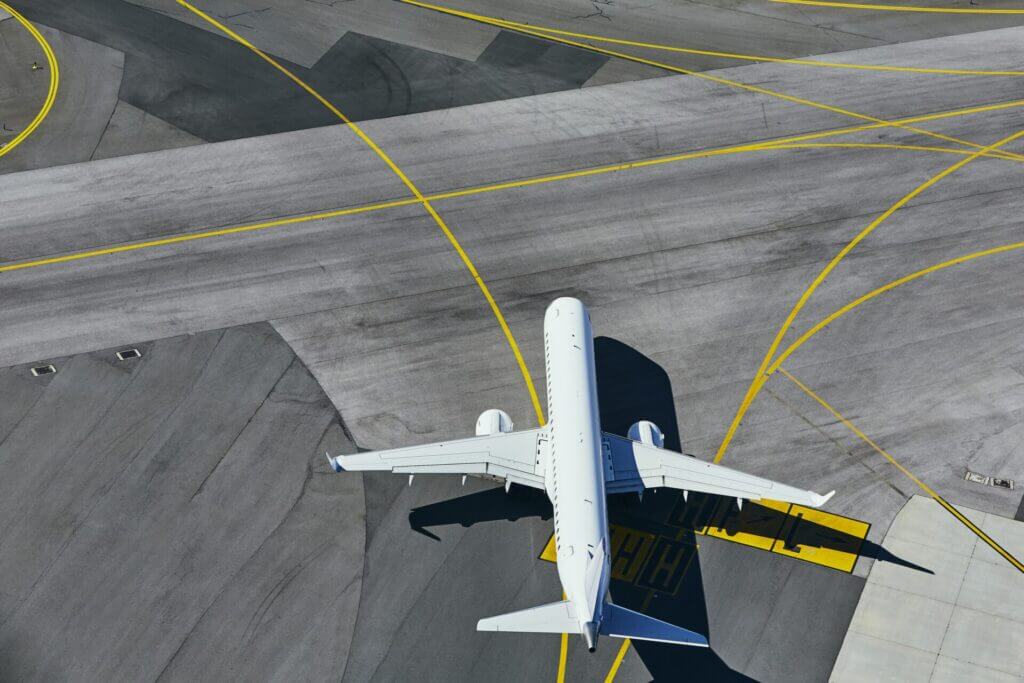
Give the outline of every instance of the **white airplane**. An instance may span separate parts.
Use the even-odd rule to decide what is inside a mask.
[[[662,432],[652,422],[640,421],[632,426],[626,439],[600,430],[591,324],[588,312],[580,300],[559,297],[545,311],[544,334],[549,421],[540,428],[515,432],[509,415],[493,408],[481,414],[476,424],[476,437],[425,445],[351,455],[327,456],[335,472],[378,470],[410,475],[429,473],[473,475],[504,482],[507,491],[513,483],[545,490],[553,506],[558,572],[566,600],[480,620],[478,631],[496,631],[581,634],[592,653],[600,635],[704,647],[709,645],[704,636],[613,604],[608,593],[610,566],[606,493],[642,492],[646,488],[668,487],[705,493],[753,500],[767,498],[814,507],[823,506],[835,492],[821,495],[709,463],[664,449]]]

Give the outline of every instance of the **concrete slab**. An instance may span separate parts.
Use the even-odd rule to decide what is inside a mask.
[[[867,683],[873,681],[885,681],[895,683],[911,683],[916,682],[927,683],[930,679],[929,672],[935,660],[936,655],[890,641],[875,638],[855,632],[849,632],[829,680],[833,683]]]
[[[1024,626],[1018,613],[1015,619],[1007,619],[958,605],[953,612],[940,654],[973,664],[1018,676],[1024,672]],[[992,590],[998,591],[1000,587],[992,586]]]
[[[914,497],[897,516],[883,542],[883,547],[905,560],[927,566],[929,561],[940,570],[932,574],[915,572],[882,561],[874,563],[833,672],[832,680],[866,680],[866,662],[873,662],[883,670],[892,665],[910,680],[1017,680],[1024,674],[1024,623],[1019,595],[1020,573],[1006,562],[994,565],[977,555],[965,556],[950,549],[944,562],[939,556],[944,551],[905,539],[943,536],[941,517],[953,518],[932,499]],[[890,641],[919,654],[894,662]],[[974,519],[996,517],[960,506],[961,512]],[[1003,520],[994,526],[1021,525],[1011,520]],[[906,591],[887,587],[893,582],[906,587]],[[881,640],[865,639],[864,633]]]
[[[869,582],[862,593],[858,608],[850,625],[850,630],[874,638],[886,640],[927,652],[937,652],[943,641],[953,608],[953,604],[932,599]]]
[[[1024,612],[1024,591],[1019,590],[1020,572],[1001,558],[1001,562],[997,563],[985,561],[972,561],[964,579],[957,603],[963,606],[981,612],[995,615],[1010,619],[1019,619]]]
[[[964,681],[985,681],[989,683],[1012,683],[1020,680],[1017,676],[972,664],[941,655],[937,658],[931,678],[932,683],[960,683]]]
[[[973,554],[978,538],[966,527],[950,515],[936,515],[936,502],[919,494],[909,499],[901,511],[898,525],[894,523],[886,535],[886,540],[892,539],[927,546],[935,550],[968,558]]]
[[[1006,550],[1018,557],[1024,556],[1024,525],[1016,520],[990,514],[985,516],[981,524],[981,528],[992,537]],[[1006,562],[996,551],[986,544],[980,543],[975,549],[974,556],[977,560],[999,564]]]
[[[960,553],[961,545],[951,543],[945,548],[938,548],[900,539],[886,535],[884,545],[885,549],[905,562],[913,564],[917,568],[889,562],[878,562],[871,570],[872,583],[951,604],[955,604],[970,563],[970,557]]]

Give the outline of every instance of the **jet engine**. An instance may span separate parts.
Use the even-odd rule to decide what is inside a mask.
[[[492,435],[500,433],[507,433],[513,431],[514,425],[509,415],[503,411],[498,409],[489,409],[480,414],[476,423],[476,436]]]
[[[664,438],[663,434],[657,425],[652,422],[646,420],[642,420],[633,424],[628,431],[628,438],[632,440],[640,442],[646,445],[662,448],[664,447]]]

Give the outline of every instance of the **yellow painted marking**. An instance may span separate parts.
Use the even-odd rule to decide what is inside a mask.
[[[924,191],[977,158],[987,151],[996,149],[1024,135],[1024,129],[1003,138],[992,144],[959,160],[917,186],[876,218],[841,249],[819,273],[802,294],[778,330],[753,379],[722,441],[714,459],[715,464],[723,458],[734,435],[753,400],[760,391],[769,376],[766,371],[783,339],[798,314],[818,287],[838,264],[862,241],[895,212]]]
[[[871,524],[857,520],[798,505],[793,505],[786,519],[786,523],[772,545],[771,552],[800,559],[846,572],[852,572],[860,553],[861,546],[868,533]],[[841,536],[829,537],[829,531],[838,531]]]
[[[794,343],[787,347],[769,367],[766,371],[767,376],[781,370],[781,365],[798,349],[823,329],[841,317],[863,304],[886,292],[935,272],[980,258],[1017,250],[1024,248],[1024,242],[1017,242],[968,254],[933,265],[892,281],[865,294],[835,311],[820,321],[797,339]]]
[[[721,500],[718,512],[711,523],[703,531],[704,535],[720,538],[764,550],[770,550],[787,520],[790,504],[773,501],[750,501],[741,511],[733,498]]]
[[[992,14],[1015,15],[1024,14],[1024,9],[1016,8],[997,9],[971,8],[948,8],[905,5],[871,4],[836,2],[824,0],[769,0],[778,3],[850,9],[907,12],[959,14]]]
[[[568,634],[566,633],[561,634],[558,664],[556,679],[557,683],[564,683],[566,672],[566,668],[568,644]],[[563,602],[566,598],[566,595],[563,590],[562,598]]]
[[[612,683],[614,680],[628,650],[631,644],[631,640],[627,638],[622,640],[623,641],[613,661],[608,673],[605,678],[605,683]]]
[[[913,474],[902,465],[891,455],[871,439],[820,396],[782,367],[779,371],[830,413],[853,433],[934,499],[953,516],[1005,559],[1020,572],[1024,573],[1024,564],[1001,546],[949,503],[933,489]]]
[[[43,35],[26,19],[8,4],[0,0],[0,8],[7,12],[32,35],[43,51],[49,67],[49,85],[47,95],[41,108],[31,122],[17,135],[4,145],[0,146],[0,158],[10,152],[30,136],[48,115],[55,101],[59,85],[59,64],[53,51]]]
[[[552,534],[539,557],[541,559],[553,563],[557,563],[557,552],[555,538],[554,534]]]
[[[539,398],[530,374],[516,340],[496,301],[470,258],[446,223],[412,181],[401,169],[366,132],[314,89],[274,59],[232,30],[184,0],[176,0],[179,4],[249,49],[288,78],[313,97],[345,124],[379,157],[400,180],[424,208],[440,229],[456,252],[482,293],[502,331],[518,365],[536,414],[538,424],[543,425],[545,421]]]
[[[852,127],[718,149],[712,149],[622,163],[520,180],[478,186],[426,195],[425,200],[434,202],[486,193],[520,188],[666,164],[687,160],[747,152],[826,147],[876,148],[970,155],[970,151],[950,148],[874,143],[794,143],[786,142],[849,134],[876,127],[872,125]],[[211,238],[259,231],[284,226],[402,207],[421,203],[421,199],[411,197],[361,206],[271,220],[252,224],[175,235],[168,237],[0,265],[0,273],[68,262]],[[913,120],[941,118],[976,113],[980,108],[917,117]],[[989,108],[1024,107],[1024,101],[989,106]]]
[[[927,74],[986,76],[1024,76],[1024,71],[1004,70],[982,70],[876,65],[836,62],[827,62],[796,58],[784,58],[681,47],[663,44],[620,39],[607,36],[567,31],[507,20],[494,18],[509,28],[539,30],[547,34],[564,36],[604,43],[670,52],[748,61],[792,64],[815,67],[891,72],[902,72]]]
[[[610,543],[610,559],[612,578],[626,582],[633,583],[646,563],[655,544],[657,538],[655,534],[628,528],[618,525],[610,525],[611,538]]]
[[[870,121],[885,126],[893,126],[916,133],[975,148],[984,149],[982,145],[892,121],[886,121],[882,119],[824,103],[724,78],[710,73],[694,71],[676,66],[556,36],[551,33],[552,29],[540,26],[525,28],[521,25],[517,26],[509,22],[484,15],[475,14],[415,0],[399,0],[403,3],[493,26],[506,29],[590,51],[631,61],[733,87],[808,106],[862,120]],[[1011,155],[1016,159],[1022,155]]]

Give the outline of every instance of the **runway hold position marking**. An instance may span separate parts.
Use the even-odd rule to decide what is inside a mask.
[[[495,299],[470,258],[446,223],[416,185],[365,131],[313,88],[270,56],[259,49],[243,37],[185,0],[177,0],[178,3],[234,40],[249,49],[308,93],[346,125],[380,158],[401,181],[432,218],[456,252],[486,300],[515,358],[534,409],[537,423],[542,426],[545,421],[538,394],[516,340]]]
[[[49,73],[49,83],[47,95],[40,110],[29,124],[9,142],[4,145],[0,146],[0,157],[4,156],[17,147],[34,132],[46,117],[53,106],[59,85],[59,64],[53,51],[43,35],[26,19],[9,5],[4,2],[0,1],[0,9],[8,13],[31,34],[42,49],[48,65]]]
[[[853,570],[870,527],[866,522],[802,506],[766,500],[747,502],[741,510],[734,499],[709,496],[694,496],[688,505],[681,497],[664,524],[676,533],[671,536],[656,531],[615,524],[611,525],[611,565],[613,579],[674,595],[683,576],[679,571],[689,564],[689,549],[697,550],[694,545],[685,541],[687,532],[713,537],[802,560],[848,573]],[[539,558],[554,563],[556,555],[553,535]]]

